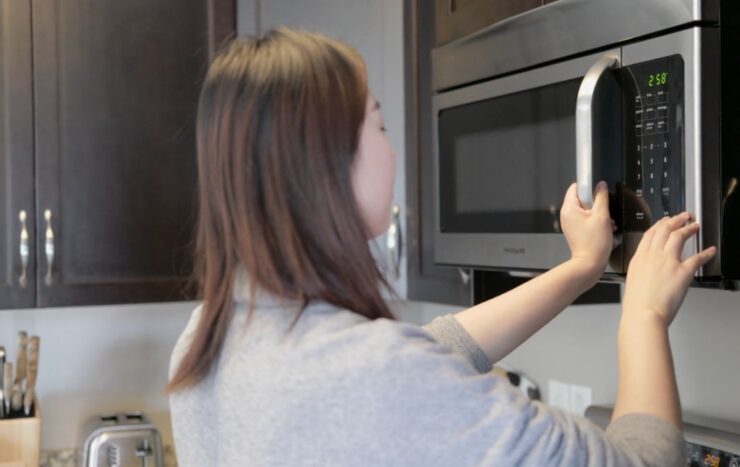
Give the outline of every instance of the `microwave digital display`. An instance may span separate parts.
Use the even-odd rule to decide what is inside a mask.
[[[650,74],[648,77],[648,87],[655,87],[667,84],[668,76],[668,72],[661,72],[663,73]]]

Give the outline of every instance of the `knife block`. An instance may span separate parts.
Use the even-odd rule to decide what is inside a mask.
[[[40,410],[35,402],[32,417],[6,419],[0,420],[0,467],[35,467],[39,466],[40,453],[40,431],[41,425]]]

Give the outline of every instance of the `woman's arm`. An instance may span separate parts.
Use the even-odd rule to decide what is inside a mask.
[[[681,428],[681,413],[668,334],[668,327],[674,318],[697,269],[711,259],[716,253],[716,248],[711,247],[682,261],[681,256],[685,242],[699,231],[699,226],[695,223],[685,224],[691,219],[686,212],[677,216],[662,219],[646,232],[629,266],[623,301],[623,308],[618,335],[619,382],[613,419],[632,413],[645,413],[657,416]]]
[[[577,259],[571,259],[543,274],[508,292],[454,315],[457,320],[478,344],[492,362],[499,361],[530,337],[556,316],[580,295],[594,285],[594,267]]]
[[[561,211],[561,225],[572,254],[571,259],[547,272],[504,294],[456,314],[455,317],[493,362],[502,359],[551,320],[580,295],[594,285],[603,272],[611,250],[613,225],[609,215],[607,186],[602,182],[597,186],[593,209],[584,209],[577,198],[575,183],[567,190]]]

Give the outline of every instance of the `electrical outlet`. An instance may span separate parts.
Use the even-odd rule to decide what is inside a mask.
[[[570,385],[558,381],[550,380],[548,382],[548,403],[565,411],[571,411],[570,405],[571,401],[570,389]]]
[[[570,411],[578,415],[584,415],[586,408],[590,406],[592,401],[592,389],[586,386],[572,385],[570,387]]]

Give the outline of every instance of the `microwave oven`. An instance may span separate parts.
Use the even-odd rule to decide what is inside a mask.
[[[611,214],[618,227],[605,279],[621,279],[644,231],[661,217],[689,210],[702,226],[698,236],[686,243],[685,256],[715,244],[719,251],[715,258],[697,272],[696,283],[734,288],[740,278],[740,158],[734,136],[740,135],[739,68],[740,22],[736,21],[738,8],[728,1],[670,0],[561,0],[502,22],[432,51],[433,113],[435,148],[435,218],[434,255],[437,264],[479,269],[532,272],[548,269],[569,258],[569,250],[559,226],[559,211],[567,186],[577,181],[579,197],[587,206],[596,181],[608,181]]]

